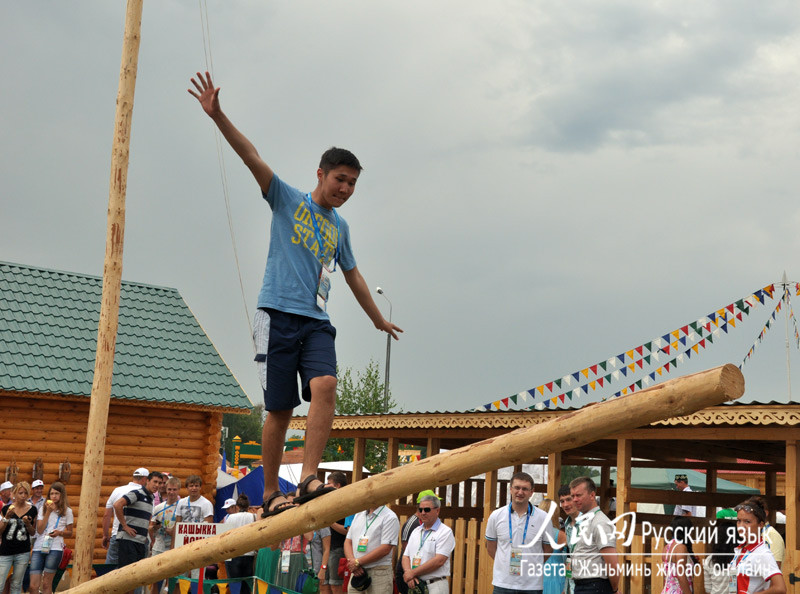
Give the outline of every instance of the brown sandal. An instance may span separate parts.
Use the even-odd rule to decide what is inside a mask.
[[[285,498],[285,495],[279,490],[274,492],[266,499],[262,505],[263,511],[261,517],[264,518],[277,515],[296,506],[296,504],[288,500],[276,503],[270,510],[270,504],[276,499],[281,498]]]

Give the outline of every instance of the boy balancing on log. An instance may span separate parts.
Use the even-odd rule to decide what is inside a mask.
[[[349,227],[336,211],[351,197],[362,168],[356,156],[344,149],[332,148],[323,154],[317,173],[317,186],[312,192],[304,193],[283,182],[262,159],[252,143],[233,125],[220,108],[218,87],[214,87],[210,73],[190,79],[196,90],[188,89],[252,173],[273,212],[268,259],[254,324],[258,368],[268,414],[263,428],[262,451],[265,484],[264,497],[265,515],[276,513],[329,491],[315,475],[329,435],[334,414],[337,382],[334,342],[335,332],[326,312],[330,275],[339,264],[346,281],[358,302],[377,329],[388,333],[396,340],[400,328],[384,319],[373,299],[364,279],[357,269],[350,242]],[[303,399],[310,401],[300,485],[293,505],[279,491],[278,474],[283,448],[283,440],[294,408],[300,404],[297,388],[298,372],[301,380]]]

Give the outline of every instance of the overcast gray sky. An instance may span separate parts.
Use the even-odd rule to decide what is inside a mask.
[[[357,262],[370,287],[382,286],[394,304],[394,319],[406,332],[392,350],[391,387],[404,410],[467,410],[565,375],[653,339],[788,275],[798,281],[800,166],[800,5],[796,2],[665,1],[549,2],[527,0],[404,2],[294,0],[287,2],[209,0],[207,10],[214,70],[223,108],[283,179],[304,190],[313,189],[319,154],[332,144],[353,149],[365,167],[354,196],[341,211],[350,224]],[[111,143],[125,10],[123,1],[89,0],[75,3],[7,2],[0,25],[0,139],[0,260],[97,275],[102,274]],[[190,76],[205,66],[200,7],[190,0],[145,2],[129,171],[124,279],[178,288],[253,401],[260,395],[228,227],[213,126],[187,91]],[[249,172],[226,146],[223,156],[246,301],[252,316],[265,262],[270,212]],[[337,274],[331,305],[340,364],[360,369],[373,357],[383,365],[386,346]],[[750,397],[786,399],[785,329],[782,316],[744,371]],[[776,302],[771,301],[675,374],[742,360]]]

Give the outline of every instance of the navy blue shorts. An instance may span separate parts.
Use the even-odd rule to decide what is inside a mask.
[[[335,328],[327,321],[270,309],[260,309],[256,312],[254,324],[254,338],[259,375],[264,395],[265,411],[291,410],[301,403],[298,393],[298,374],[300,379],[303,400],[311,401],[309,383],[314,377],[329,376],[336,377]]]

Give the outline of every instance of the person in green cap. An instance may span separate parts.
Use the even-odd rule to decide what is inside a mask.
[[[403,579],[403,575],[404,571],[402,565],[403,554],[407,545],[410,535],[421,523],[417,513],[413,513],[406,521],[401,530],[401,546],[399,552],[398,559],[395,568],[395,582],[400,593],[404,594],[408,591],[408,587],[406,583]],[[433,496],[440,500],[433,490],[423,490],[418,495],[415,502],[419,504],[425,496]]]

